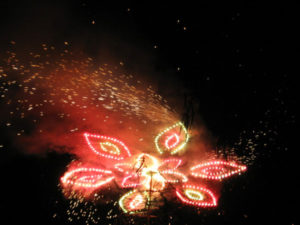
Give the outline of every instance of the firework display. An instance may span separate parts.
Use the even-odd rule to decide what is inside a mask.
[[[170,185],[175,185],[175,194],[181,202],[192,206],[201,207],[213,207],[217,206],[217,199],[212,190],[189,182],[189,177],[193,177],[214,180],[220,180],[245,171],[246,166],[236,164],[235,162],[231,162],[216,160],[205,162],[192,167],[186,175],[180,168],[183,159],[177,158],[171,158],[160,161],[160,157],[144,153],[133,155],[125,144],[115,138],[97,135],[84,134],[89,148],[101,159],[102,157],[111,159],[106,167],[112,167],[112,171],[100,168],[90,168],[80,167],[67,172],[61,179],[64,188],[69,188],[75,190],[81,187],[81,191],[87,188],[92,188],[97,189],[114,180],[115,177],[122,176],[121,182],[117,182],[117,185],[122,188],[132,188],[132,190],[123,195],[119,201],[119,205],[123,212],[131,214],[142,213],[157,208],[152,205],[153,199],[159,201],[161,192],[167,191]],[[189,138],[188,131],[180,121],[174,125],[166,129],[155,138],[155,144],[160,154],[169,154],[174,155],[184,148]],[[162,149],[158,143],[165,143],[165,149],[172,150],[168,152],[160,150]],[[164,135],[170,131],[171,135]],[[91,142],[91,138],[96,139]],[[121,164],[117,161],[123,161]],[[124,157],[119,156],[124,154]]]
[[[291,4],[236,1],[232,5],[225,1],[216,4],[210,1],[195,2],[137,1],[15,1],[3,0],[0,5],[1,29],[0,46],[0,160],[2,197],[0,203],[1,225],[44,225],[94,225],[98,224],[115,225],[188,225],[283,224],[296,225],[299,219],[296,201],[289,197],[277,197],[279,193],[297,196],[298,188],[296,184],[298,143],[297,132],[298,86],[295,56],[297,42],[293,42],[295,35],[295,8]]]
[[[165,200],[177,202],[196,207],[217,207],[218,192],[215,188],[214,182],[246,171],[246,166],[240,165],[234,160],[220,160],[218,154],[212,154],[206,155],[195,147],[188,145],[198,133],[193,130],[189,130],[185,127],[183,122],[178,122],[178,116],[176,112],[172,111],[165,101],[150,88],[144,90],[144,86],[137,88],[139,81],[132,85],[132,77],[120,74],[105,67],[95,68],[91,58],[75,60],[72,52],[66,51],[58,56],[54,49],[44,46],[45,51],[38,54],[31,53],[26,63],[20,60],[14,52],[8,52],[6,64],[1,67],[2,93],[3,102],[7,105],[2,113],[7,119],[5,124],[9,132],[15,132],[17,143],[28,143],[26,151],[36,152],[40,153],[41,149],[48,148],[50,142],[54,150],[60,152],[59,146],[66,146],[71,150],[62,150],[75,156],[60,179],[61,186],[63,193],[70,205],[67,211],[70,222],[75,218],[87,217],[87,221],[97,221],[97,208],[102,204],[112,204],[106,218],[112,218],[112,210],[120,209],[126,214],[138,216],[158,211],[163,204]],[[92,208],[86,209],[86,213],[81,213],[87,204],[92,204]],[[17,95],[12,98],[10,93],[16,90]],[[57,120],[61,123],[57,124],[52,122]],[[34,133],[27,127],[33,127]],[[17,77],[11,76],[6,76],[13,73]],[[110,197],[105,193],[112,192]],[[114,212],[114,218],[119,213]]]

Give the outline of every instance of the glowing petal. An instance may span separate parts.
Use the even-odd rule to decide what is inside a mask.
[[[100,175],[89,175],[85,176],[85,175],[77,179],[77,182],[86,183],[95,183],[95,181],[99,180],[103,177],[102,174]]]
[[[183,149],[188,141],[189,137],[187,130],[181,122],[178,122],[172,126],[167,128],[160,133],[155,137],[155,144],[157,151],[161,154],[162,154],[167,151],[171,153],[171,154],[175,154],[179,152],[179,151]]]
[[[141,185],[140,178],[141,177],[137,174],[132,174],[130,175],[125,177],[122,182],[121,186],[124,188],[135,188],[140,185]]]
[[[105,136],[86,133],[84,133],[85,138],[88,145],[93,152],[102,157],[105,157],[111,159],[118,160],[122,160],[126,157],[130,157],[131,155],[130,151],[124,143],[120,141],[115,138]]]
[[[119,201],[119,204],[122,210],[126,213],[128,213],[132,214],[142,212],[146,210],[147,209],[148,197],[148,193],[146,192],[140,192],[136,190],[134,190],[129,192],[128,192],[121,197]]]
[[[200,207],[214,207],[217,205],[216,198],[212,192],[210,190],[200,186],[192,185],[183,185],[183,192],[179,191],[181,190],[176,190],[176,194],[181,201],[187,204]]]
[[[114,168],[118,171],[127,175],[130,174],[133,169],[132,166],[133,168],[132,164],[128,163],[118,163],[114,165]]]
[[[61,177],[61,182],[62,182],[64,186],[71,186],[75,188],[98,188],[114,179],[114,177],[111,171],[102,169],[81,167],[82,168],[77,168],[72,170],[65,173],[63,177]]]
[[[165,146],[167,149],[171,149],[177,146],[179,142],[179,136],[175,133],[173,133],[173,134],[167,137],[165,141]]]
[[[182,161],[181,159],[175,158],[170,158],[172,159],[167,159],[162,162],[159,167],[160,172],[161,171],[166,170],[174,170],[176,169],[181,165]]]
[[[183,174],[179,172],[172,170],[164,170],[166,171],[161,171],[161,175],[162,175],[166,182],[171,183],[187,182],[188,180],[188,178]]]
[[[215,160],[215,161],[206,162],[206,163],[199,164],[191,168],[191,175],[197,177],[214,180],[220,180],[242,172],[246,170],[247,166],[239,165],[234,162],[228,162],[219,160]]]
[[[184,192],[185,195],[190,199],[198,201],[202,201],[204,200],[204,196],[200,191],[196,190],[189,189],[185,189]]]
[[[120,155],[120,151],[118,147],[115,145],[109,142],[100,142],[100,146],[103,151],[108,152],[111,154],[113,154]]]

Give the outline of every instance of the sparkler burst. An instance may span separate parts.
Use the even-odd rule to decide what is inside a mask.
[[[246,166],[231,162],[216,160],[205,162],[191,167],[186,174],[180,170],[183,159],[179,158],[161,159],[152,155],[144,153],[132,155],[128,147],[122,142],[114,138],[98,135],[93,135],[85,133],[84,136],[89,147],[99,158],[108,158],[112,160],[103,165],[107,168],[112,168],[110,171],[99,167],[91,168],[82,167],[72,168],[60,179],[64,188],[75,190],[79,188],[81,192],[89,194],[105,186],[114,179],[120,188],[132,188],[132,190],[126,193],[120,198],[119,203],[120,208],[126,213],[132,214],[149,212],[149,210],[158,209],[157,204],[161,199],[161,192],[172,189],[180,201],[186,204],[198,207],[213,207],[217,206],[217,199],[213,191],[203,186],[199,185],[199,179],[190,179],[190,177],[199,178],[210,180],[221,180],[242,172],[246,171]],[[155,140],[155,145],[160,155],[164,153],[174,155],[184,148],[189,138],[188,132],[181,121],[159,133]]]

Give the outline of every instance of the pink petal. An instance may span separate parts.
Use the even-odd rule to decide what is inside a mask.
[[[163,177],[164,178],[166,182],[171,183],[187,182],[188,180],[188,178],[182,173],[172,170],[165,170],[160,172]]]
[[[178,168],[182,163],[182,160],[178,158],[170,158],[165,160],[160,164],[159,169],[160,171],[165,170],[174,170]]]
[[[97,168],[82,167],[78,167],[80,168],[73,169],[65,173],[61,179],[62,184],[66,187],[79,188],[89,188],[94,189],[99,188],[105,184],[108,183],[114,179],[114,177],[111,171]]]
[[[220,180],[245,171],[247,167],[243,165],[239,165],[234,162],[230,162],[218,160],[214,160],[216,161],[211,161],[196,165],[191,168],[191,175],[197,177],[214,180]]]
[[[135,173],[136,174],[131,174],[125,177],[124,178],[122,181],[121,186],[124,188],[135,188],[140,185],[141,185],[140,177],[139,175]]]
[[[114,165],[114,167],[118,172],[128,175],[132,172],[133,168],[133,165],[129,163],[118,163]]]
[[[122,160],[127,157],[130,157],[131,155],[130,151],[124,143],[115,138],[105,136],[86,133],[84,133],[85,138],[88,145],[93,152],[98,155],[102,157],[104,157],[115,160]]]

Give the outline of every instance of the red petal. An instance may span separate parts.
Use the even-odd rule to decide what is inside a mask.
[[[216,198],[212,192],[208,189],[200,186],[191,185],[187,184],[188,185],[183,185],[183,187],[182,191],[180,190],[176,190],[176,194],[179,199],[183,202],[190,205],[201,207],[214,207],[217,205]]]
[[[111,171],[97,168],[93,168],[81,167],[79,168],[73,169],[65,173],[63,177],[61,177],[61,181],[64,186],[71,186],[74,188],[98,188],[114,179],[114,177]]]
[[[166,182],[171,183],[187,182],[188,181],[187,177],[183,174],[179,172],[172,170],[165,170],[160,172],[163,177],[164,178]]]
[[[176,133],[173,133],[173,134],[167,137],[165,141],[165,146],[167,149],[171,149],[177,146],[179,142],[180,138],[179,137]]]
[[[229,162],[218,160],[214,161],[211,161],[200,164],[197,165],[191,168],[191,175],[197,177],[199,177],[207,179],[220,180],[231,176],[235,174],[240,173],[246,170],[246,166],[242,165],[239,165],[234,162]]]
[[[126,157],[130,157],[131,155],[130,151],[124,143],[120,141],[115,138],[105,136],[86,133],[84,133],[84,135],[88,145],[93,152],[102,157],[105,157],[111,159],[118,160],[122,160]]]
[[[165,159],[160,165],[159,168],[160,171],[167,170],[174,170],[176,169],[181,165],[182,161],[181,159],[175,158]]]
[[[127,175],[130,174],[133,169],[132,166],[133,168],[132,164],[128,163],[118,163],[114,165],[115,169],[118,171]]]
[[[131,187],[135,188],[141,184],[141,180],[139,179],[141,179],[139,175],[135,173],[136,174],[132,174],[125,177],[122,181],[121,186],[124,188],[133,188]]]

